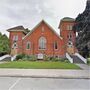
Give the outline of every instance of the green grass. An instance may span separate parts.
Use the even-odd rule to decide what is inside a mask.
[[[90,58],[86,59],[88,60],[87,63],[89,66],[90,64]]]
[[[26,61],[12,61],[14,62],[9,62],[0,64],[0,68],[14,68],[27,69],[80,69],[77,65],[69,63],[59,62],[42,62],[38,61],[34,62]]]

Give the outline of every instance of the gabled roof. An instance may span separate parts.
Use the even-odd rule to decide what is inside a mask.
[[[61,23],[63,21],[75,21],[75,19],[68,17],[63,17],[65,18],[61,19]]]
[[[17,31],[21,31],[25,33],[26,34],[27,33],[26,29],[22,26],[17,26],[12,28],[11,28],[7,30],[8,32]]]
[[[73,18],[68,17],[64,17],[64,18],[60,20],[59,27],[57,28],[60,28],[61,23],[64,22],[75,22],[75,19]]]
[[[24,39],[28,36],[32,34],[39,25],[43,22],[56,34],[61,40],[63,38],[59,36],[61,35],[58,35],[54,29],[46,22],[43,20],[42,19],[39,23],[39,24],[36,25],[31,31],[32,32],[30,32],[24,37],[22,38]]]
[[[10,31],[17,30],[15,31],[21,30],[25,30],[23,26],[18,26],[11,28],[6,31]]]

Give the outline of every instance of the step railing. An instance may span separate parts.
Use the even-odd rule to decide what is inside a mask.
[[[17,55],[15,55],[11,57],[11,61],[14,61],[15,60]]]
[[[76,56],[80,58],[83,62],[87,64],[87,59],[82,56],[78,53],[75,53]]]
[[[4,59],[12,56],[8,55],[5,55],[1,57],[0,56],[0,61],[4,60]]]
[[[71,56],[67,53],[66,52],[66,57],[72,64],[73,62],[73,58],[71,58]]]

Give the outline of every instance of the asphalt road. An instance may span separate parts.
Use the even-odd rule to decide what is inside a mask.
[[[48,78],[22,78],[18,77],[20,78],[16,77],[0,77],[0,90],[90,90],[90,85],[89,87],[90,83],[90,80],[86,79],[62,79]]]

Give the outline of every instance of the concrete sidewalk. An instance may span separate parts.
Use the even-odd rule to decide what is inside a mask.
[[[82,69],[85,70],[90,70],[90,66],[86,64],[75,64],[78,66]]]
[[[78,78],[86,79],[90,79],[90,71],[88,70],[69,70],[55,69],[0,69],[0,77],[3,77],[1,76],[6,77],[25,77],[40,78],[63,78],[72,79],[70,78],[74,79],[78,79],[76,78],[80,79]]]

